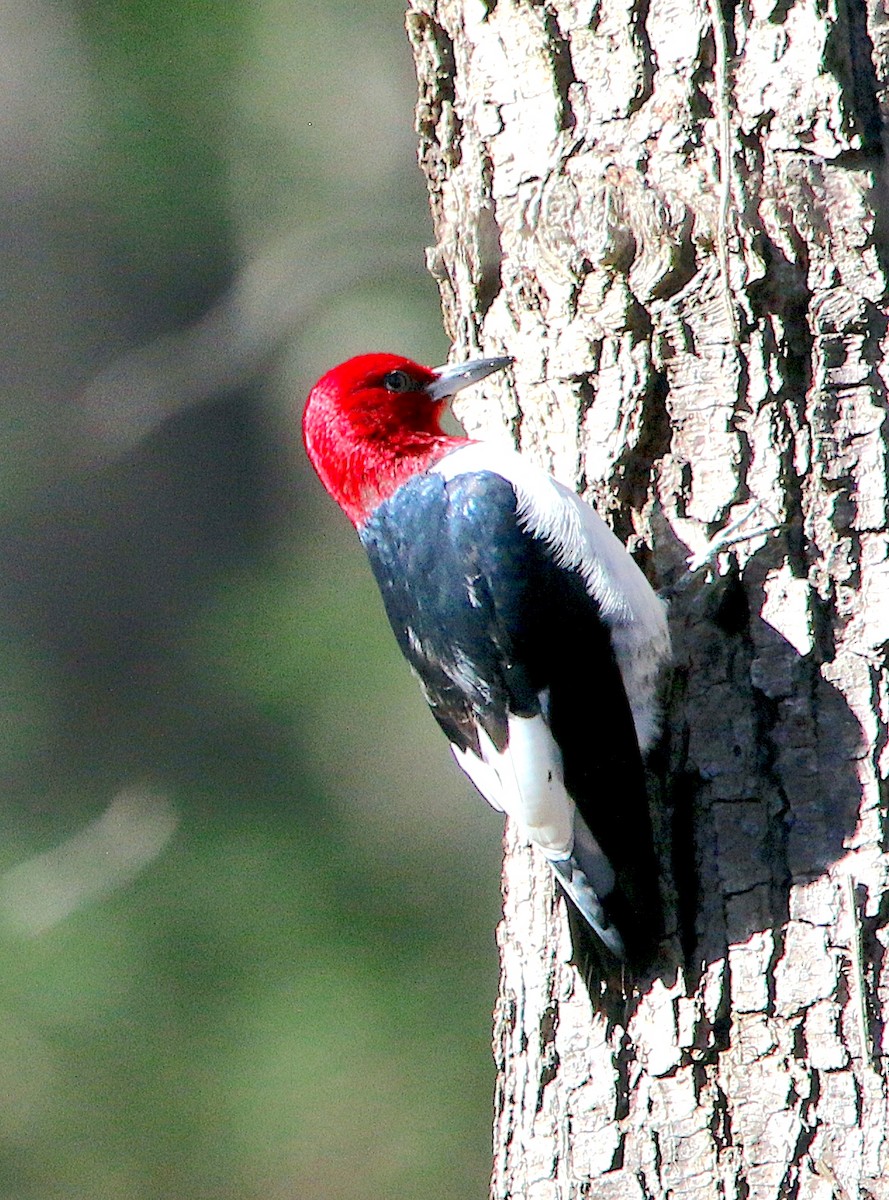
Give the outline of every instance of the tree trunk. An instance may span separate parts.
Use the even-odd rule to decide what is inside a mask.
[[[505,435],[599,506],[660,587],[672,585],[676,671],[655,814],[672,933],[659,970],[620,1000],[588,994],[571,964],[565,916],[544,864],[507,834],[501,979],[494,1038],[497,1069],[493,1193],[494,1198],[874,1198],[889,1197],[889,1143],[884,1026],[889,1017],[889,899],[882,790],[888,764],[889,555],[887,551],[887,194],[880,140],[889,96],[889,24],[878,0],[760,0],[733,9],[700,0],[411,0],[407,23],[418,62],[420,157],[429,182],[437,244],[429,257],[458,354],[514,354],[514,393],[494,380],[460,414],[472,434]],[[717,569],[682,587],[684,557],[759,501],[749,526],[780,525],[723,553]]]

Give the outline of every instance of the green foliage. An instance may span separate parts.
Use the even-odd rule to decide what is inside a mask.
[[[0,479],[3,637],[0,641],[0,945],[0,1200],[255,1200],[276,1197],[465,1197],[484,1193],[490,1158],[490,1009],[494,993],[499,822],[463,784],[394,645],[352,532],[310,481],[295,437],[294,402],[332,358],[385,344],[433,361],[445,355],[434,288],[422,270],[426,203],[413,159],[413,85],[401,3],[100,0],[50,8],[26,0],[21,23],[0,29],[20,90],[7,115],[17,154],[0,186],[10,231],[0,235],[0,351],[5,373],[0,419],[8,449]],[[300,246],[298,261],[280,261],[282,284],[259,297],[281,329],[254,362],[197,404],[188,332],[245,267],[285,238]],[[186,334],[172,355],[175,417],[109,461],[84,395],[97,371],[169,332]],[[138,423],[143,360],[139,357],[103,416]],[[315,286],[332,254],[348,285]],[[233,304],[232,344],[244,335]]]

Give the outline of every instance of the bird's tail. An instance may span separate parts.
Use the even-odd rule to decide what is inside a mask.
[[[614,892],[616,881],[615,873],[608,859],[580,815],[576,811],[574,822],[574,844],[568,856],[549,859],[561,886],[600,941],[620,963],[626,958],[624,941],[608,910],[608,900]]]

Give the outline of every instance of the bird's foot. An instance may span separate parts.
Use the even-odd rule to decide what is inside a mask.
[[[752,540],[758,537],[778,532],[785,527],[785,523],[779,522],[762,501],[757,500],[750,505],[747,510],[712,537],[700,551],[688,556],[686,561],[689,573],[693,575],[713,563],[717,556],[732,546]],[[762,513],[771,523],[761,523],[754,527],[741,532],[755,516]]]

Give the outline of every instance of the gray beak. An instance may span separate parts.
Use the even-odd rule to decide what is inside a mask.
[[[504,369],[514,361],[511,357],[498,357],[494,358],[481,359],[445,366],[435,369],[436,378],[423,389],[432,400],[443,400],[453,395],[460,390],[483,379],[494,372]]]

